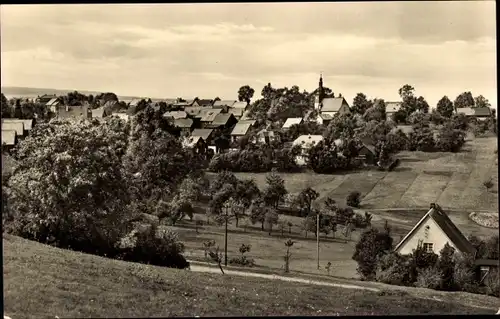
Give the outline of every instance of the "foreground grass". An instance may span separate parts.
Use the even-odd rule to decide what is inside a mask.
[[[356,290],[316,286],[253,278],[197,273],[112,260],[54,248],[11,236],[5,235],[3,239],[4,247],[4,313],[13,318],[42,317],[90,317],[217,316],[309,315],[364,314],[483,314],[492,313],[493,309],[484,309],[467,306],[460,303],[417,298],[402,292],[389,292],[379,293]]]

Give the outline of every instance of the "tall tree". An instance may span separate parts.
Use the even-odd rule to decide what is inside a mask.
[[[453,114],[454,109],[453,104],[453,102],[445,95],[438,101],[436,109],[438,113],[440,113],[443,117],[450,118]]]
[[[319,197],[319,195],[315,190],[310,187],[306,187],[308,188],[303,189],[296,198],[296,202],[295,203],[300,210],[302,216],[307,216],[311,215],[313,202]]]
[[[455,109],[457,108],[474,107],[475,105],[475,101],[471,92],[469,91],[465,92],[464,92],[457,96],[457,97],[454,102],[454,105]]]
[[[351,110],[355,113],[357,113],[363,115],[367,109],[368,109],[373,106],[373,102],[368,100],[365,94],[361,93],[357,93],[356,97],[353,100],[353,104],[351,108]]]
[[[428,113],[429,111],[429,106],[427,102],[424,97],[420,96],[416,99],[416,101],[415,106],[416,110],[421,112],[424,113]]]
[[[2,118],[10,118],[12,112],[11,107],[9,102],[3,93],[1,93],[1,114]]]
[[[286,189],[285,184],[283,179],[280,175],[273,171],[266,176],[266,180],[267,186],[263,193],[263,197],[266,204],[267,205],[272,207],[277,208],[280,202],[288,192]]]
[[[238,91],[238,99],[240,102],[243,101],[250,103],[251,100],[255,92],[255,90],[248,85],[243,85]]]
[[[477,108],[490,107],[491,105],[490,103],[484,96],[480,95],[474,98],[475,103],[475,107]]]

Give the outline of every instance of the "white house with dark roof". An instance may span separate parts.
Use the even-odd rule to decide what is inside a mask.
[[[2,119],[2,123],[9,123],[22,122],[24,126],[24,130],[29,131],[32,129],[33,125],[33,119],[25,119],[9,118],[5,118],[7,119]]]

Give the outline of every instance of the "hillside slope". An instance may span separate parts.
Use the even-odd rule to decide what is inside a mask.
[[[264,279],[227,276],[169,269],[119,261],[59,249],[4,234],[4,313],[13,318],[42,317],[90,317],[221,316],[307,315],[366,314],[481,314],[494,313],[495,309],[490,310],[470,307],[457,303],[416,298],[401,292],[379,293],[330,287],[323,287]]]

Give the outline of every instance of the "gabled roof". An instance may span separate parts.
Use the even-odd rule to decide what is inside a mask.
[[[198,99],[196,102],[198,105],[206,107],[208,106],[212,106],[213,102],[211,99]]]
[[[173,117],[175,119],[183,119],[187,118],[187,114],[188,115],[185,111],[171,111],[164,113],[163,117]]]
[[[2,126],[2,133],[1,131],[2,137],[1,135],[2,145],[5,144],[9,146],[11,146],[15,145],[16,139],[16,131],[14,130],[4,130]]]
[[[234,108],[238,108],[245,109],[248,107],[248,103],[244,101],[240,101],[242,102],[236,102],[230,107]]]
[[[239,117],[241,118],[242,114],[243,116],[244,110],[240,108],[232,108],[230,109],[229,109],[228,113],[230,113],[234,115],[235,117]]]
[[[33,125],[33,119],[20,119],[11,118],[7,119],[2,119],[2,123],[7,122],[22,122],[24,125],[24,129],[28,131],[32,129]]]
[[[465,107],[467,108],[458,108],[456,109],[456,113],[459,114],[461,113],[467,116],[474,116],[475,114],[475,113],[474,109],[470,107]]]
[[[187,106],[189,107],[185,107],[185,112],[190,116],[197,117],[204,108],[202,107],[195,107]]]
[[[221,101],[217,101],[212,105],[215,107],[222,107],[226,106],[229,107],[233,107],[233,105],[237,102],[234,100],[219,100]]]
[[[237,123],[233,129],[230,135],[233,136],[243,136],[247,134],[251,126],[251,124],[247,123]]]
[[[476,116],[480,116],[487,117],[491,116],[491,112],[490,108],[486,107],[482,107],[478,108],[474,108],[474,115]]]
[[[203,140],[204,139],[200,136],[191,136],[182,140],[182,145],[185,147],[189,147],[187,148],[193,147],[201,140]]]
[[[436,205],[431,204],[431,208],[401,241],[395,248],[394,250],[397,251],[401,245],[407,241],[419,228],[427,219],[432,218],[438,226],[446,235],[451,242],[460,252],[465,253],[472,254],[475,252],[475,248],[473,246],[462,233],[455,225],[450,219],[445,212]]]
[[[220,109],[207,109],[209,110],[205,111],[201,118],[201,122],[213,122],[218,114],[220,114],[222,110]]]
[[[231,117],[231,116],[235,117],[230,113],[221,113],[217,114],[211,124],[219,126],[226,125],[229,120]]]
[[[292,125],[301,124],[303,120],[302,118],[288,118],[283,125],[282,128],[290,128]]]
[[[105,110],[104,106],[102,107],[98,107],[100,108],[94,109],[92,111],[92,118],[101,118],[105,117]]]
[[[341,108],[344,103],[348,105],[347,101],[342,97],[338,97],[334,98],[324,98],[322,101],[322,106],[321,111],[324,112],[339,112]]]
[[[23,136],[24,132],[24,123],[22,122],[2,122],[1,125],[2,131],[6,130],[8,131],[12,130],[16,132],[16,135],[21,136]]]
[[[185,118],[183,119],[175,119],[174,124],[176,126],[180,128],[191,128],[193,124],[193,120],[189,118]]]
[[[58,103],[58,98],[53,98],[49,100],[46,104],[46,106],[50,106],[57,105]]]
[[[241,120],[237,123],[240,124],[250,124],[251,126],[255,125],[257,121],[255,120]]]
[[[201,137],[204,139],[202,140],[207,140],[209,138],[213,131],[213,129],[195,129],[191,134],[191,136],[196,137]]]
[[[313,146],[317,144],[324,139],[322,135],[301,135],[303,136],[299,136],[296,140],[294,140],[292,144],[294,146],[298,146],[296,145],[306,148],[304,147],[309,147]]]
[[[394,113],[400,110],[402,102],[387,102],[385,103],[386,107],[386,113]]]

